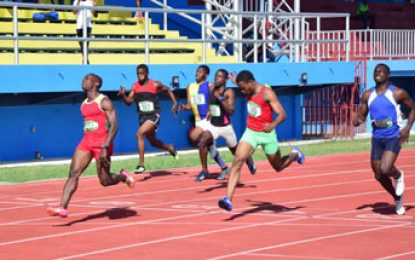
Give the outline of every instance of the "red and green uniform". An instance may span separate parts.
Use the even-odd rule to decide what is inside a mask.
[[[83,138],[77,148],[78,149],[88,152],[96,159],[98,159],[103,145],[107,139],[109,126],[106,115],[101,106],[101,102],[106,96],[100,93],[94,100],[89,102],[86,98],[81,105],[81,113],[84,119],[84,134]],[[112,144],[107,148],[108,156],[112,155],[113,148]]]
[[[260,145],[262,147],[266,154],[275,154],[279,149],[276,133],[274,128],[270,133],[266,133],[263,131],[266,125],[272,123],[273,119],[273,111],[269,103],[264,100],[264,93],[266,88],[270,86],[264,85],[256,95],[248,96],[247,110],[248,114],[247,121],[247,127],[240,141],[248,143],[255,149]]]

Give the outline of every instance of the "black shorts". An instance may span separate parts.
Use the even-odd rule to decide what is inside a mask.
[[[139,118],[139,124],[140,126],[145,123],[144,122],[148,120],[155,124],[157,130],[158,126],[159,128],[160,119],[160,115],[158,114],[151,114],[149,115],[141,115]]]
[[[384,151],[391,151],[398,155],[400,151],[401,147],[398,137],[393,137],[395,138],[372,138],[371,156],[371,160],[374,161],[381,160]]]

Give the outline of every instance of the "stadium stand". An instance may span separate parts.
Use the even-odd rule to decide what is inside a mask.
[[[415,29],[415,9],[412,3],[384,2],[369,2],[370,11],[376,15],[376,29]],[[301,12],[316,12],[339,13],[351,13],[350,29],[362,29],[362,22],[353,18],[357,6],[360,1],[349,2],[334,0],[315,0],[311,1],[301,1]],[[339,19],[332,19],[332,22],[322,24],[322,30],[338,30],[344,28],[344,21]],[[315,30],[315,23],[310,23],[311,29]],[[293,0],[289,0],[288,3],[293,4]]]
[[[113,11],[100,12],[97,18],[93,18],[93,27],[92,38],[102,40],[90,42],[89,57],[91,64],[135,64],[145,62],[145,42],[130,42],[102,41],[104,39],[145,39],[145,26],[144,22],[131,17],[131,12]],[[19,40],[19,64],[82,64],[82,55],[77,41],[59,40]],[[48,10],[18,9],[18,28],[19,36],[48,37],[59,37],[63,39],[67,37],[76,37],[75,28],[76,19],[74,14],[68,10],[57,10],[59,14],[59,20],[40,23],[33,22],[33,12],[51,11]],[[200,63],[202,59],[202,43],[182,42],[167,42],[149,42],[150,63],[155,64],[188,63]],[[154,23],[149,18],[149,39],[172,39],[185,41],[187,38],[180,35],[178,31],[160,29],[159,25]],[[0,36],[13,36],[12,8],[0,8]],[[13,64],[14,60],[13,48],[14,44],[12,40],[0,40],[0,64]],[[231,56],[216,56],[214,48],[207,48],[206,57],[208,63],[222,63],[235,62],[236,58]],[[41,1],[47,5],[51,1]]]

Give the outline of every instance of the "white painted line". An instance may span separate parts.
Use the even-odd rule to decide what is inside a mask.
[[[334,238],[336,238],[348,236],[365,233],[382,230],[402,227],[413,224],[410,222],[396,225],[386,226],[373,228],[365,229],[357,231],[352,231],[335,234],[332,235],[322,236],[301,240],[279,244],[275,244],[270,246],[243,251],[231,254],[224,255],[211,258],[209,260],[216,260],[228,258],[243,255],[249,254],[261,251],[279,248],[298,245],[318,241]]]
[[[376,259],[378,260],[384,260],[397,258],[401,257],[415,254],[415,250],[413,251],[411,251],[398,254],[387,256],[379,258]]]
[[[100,254],[130,248],[135,248],[152,244],[160,243],[177,240],[207,235],[224,232],[250,228],[262,226],[268,223],[279,223],[303,219],[305,217],[298,217],[293,219],[274,221],[263,223],[257,223],[249,225],[246,225],[221,229],[207,231],[187,234],[186,235],[176,236],[144,242],[136,243],[123,246],[119,247],[110,248],[102,250],[98,250],[85,253],[58,258],[60,260],[64,260],[71,259],[80,258],[92,255]]]

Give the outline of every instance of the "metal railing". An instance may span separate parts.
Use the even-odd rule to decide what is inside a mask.
[[[235,25],[242,27],[242,20],[249,18],[257,21],[254,25],[254,31],[258,32],[258,25],[266,20],[270,16],[280,19],[289,20],[291,31],[295,30],[293,26],[296,19],[300,19],[303,24],[309,19],[317,19],[318,23],[322,18],[339,17],[344,17],[348,22],[349,18],[349,14],[306,13],[289,13],[255,12],[219,11],[173,9],[167,7],[167,1],[164,0],[164,6],[161,8],[141,8],[109,7],[78,7],[63,5],[49,5],[0,2],[0,7],[7,7],[13,9],[13,36],[0,36],[0,40],[9,40],[14,42],[14,63],[19,65],[19,41],[23,40],[62,41],[82,41],[84,45],[84,56],[83,63],[87,65],[88,42],[145,42],[145,62],[151,64],[149,43],[154,42],[166,42],[201,43],[202,47],[202,62],[206,63],[206,51],[210,44],[215,44],[222,46],[229,47],[229,55],[235,56],[235,61],[243,61],[242,52],[236,51],[241,49],[245,45],[255,46],[254,51],[256,57],[258,57],[258,47],[266,48],[267,45],[274,46],[278,44],[286,46],[288,51],[287,56],[293,61],[292,57],[300,57],[299,61],[307,61],[307,54],[306,49],[309,44],[328,44],[341,43],[345,45],[347,50],[348,43],[347,34],[345,39],[318,39],[310,40],[306,38],[305,26],[301,26],[302,30],[300,39],[294,41],[293,34],[287,39],[280,38],[274,39],[258,37],[258,33],[254,33],[253,37],[248,39],[239,34],[212,38],[207,37],[207,31],[220,32],[217,28],[206,24],[207,16],[214,15],[225,14],[235,17],[235,21],[240,21]],[[93,10],[101,12],[120,11],[132,13],[136,11],[140,11],[144,13],[144,38],[134,38],[130,39],[122,38],[99,38],[86,36],[86,22],[84,22],[84,34],[82,37],[40,36],[19,36],[19,27],[18,12],[20,8],[39,10],[37,9],[62,10],[69,11],[78,10],[80,11]],[[200,34],[200,38],[192,39],[172,39],[168,38],[160,39],[149,37],[149,20],[150,14],[162,14],[165,19],[166,29],[167,27],[167,15],[192,16],[195,24],[199,25]],[[294,53],[295,47],[299,47],[300,52]],[[344,29],[348,32],[348,26]]]
[[[388,59],[411,59],[415,58],[415,30],[398,30],[376,29],[369,29],[365,30],[349,30],[350,50],[347,52],[344,44],[336,43],[310,44],[308,47],[308,51],[307,56],[309,61],[318,60],[318,57],[323,60],[332,60],[337,61],[342,60],[346,60],[348,54],[350,60],[365,60]],[[307,32],[307,40],[320,39],[342,39],[346,38],[346,31],[327,31],[318,33],[316,31],[312,32]],[[317,48],[321,48],[319,54]]]

